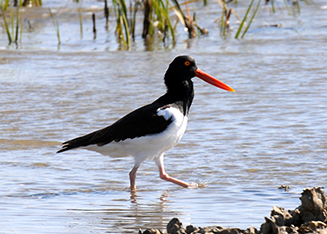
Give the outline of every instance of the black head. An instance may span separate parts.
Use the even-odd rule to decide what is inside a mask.
[[[195,72],[198,68],[196,64],[194,59],[191,57],[186,55],[182,55],[177,57],[171,62],[167,71],[166,70],[165,79],[165,83],[167,87],[168,87],[177,83],[182,83],[183,81],[190,80],[194,77],[196,76]]]
[[[174,59],[169,66],[168,70],[166,71],[165,78],[165,83],[168,89],[176,89],[182,87],[180,86],[186,87],[190,90],[194,89],[193,88],[193,84],[191,80],[195,76],[216,87],[232,92],[235,90],[232,88],[208,74],[199,69],[196,64],[194,59],[192,57],[185,55],[182,56],[179,56]]]

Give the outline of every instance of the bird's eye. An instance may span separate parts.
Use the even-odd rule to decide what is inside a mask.
[[[191,62],[187,60],[187,61],[184,62],[185,67],[186,66],[190,66],[191,64]]]

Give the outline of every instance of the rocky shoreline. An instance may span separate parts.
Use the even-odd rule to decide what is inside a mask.
[[[148,229],[144,231],[139,230],[139,234],[262,234],[287,234],[310,233],[316,233],[327,234],[327,198],[321,187],[315,188],[309,189],[304,189],[301,195],[301,205],[293,210],[288,210],[288,211],[281,207],[274,206],[269,218],[265,217],[265,222],[261,225],[260,230],[253,227],[251,227],[245,230],[237,228],[225,228],[220,226],[202,227],[198,227],[191,225],[184,227],[178,218],[173,218],[167,225],[167,230],[152,229]]]

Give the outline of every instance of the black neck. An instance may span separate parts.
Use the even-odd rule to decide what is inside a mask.
[[[179,83],[172,85],[167,85],[167,93],[163,96],[161,97],[166,104],[169,104],[174,103],[180,107],[183,112],[184,115],[188,115],[189,109],[192,103],[194,96],[193,82],[189,79],[190,80],[185,80]]]

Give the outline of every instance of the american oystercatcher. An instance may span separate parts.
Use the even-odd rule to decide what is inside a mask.
[[[235,92],[232,88],[199,69],[191,56],[177,56],[171,63],[165,74],[164,81],[167,88],[167,92],[152,103],[135,110],[118,120],[110,126],[80,137],[64,142],[62,148],[57,153],[62,152],[76,148],[82,148],[98,152],[104,155],[109,155],[113,157],[120,157],[130,155],[134,157],[135,161],[134,168],[129,172],[130,182],[130,189],[136,190],[135,181],[137,171],[142,162],[148,159],[154,160],[159,169],[160,178],[184,187],[192,187],[197,185],[193,183],[187,183],[171,177],[165,172],[164,165],[164,153],[176,145],[182,137],[186,129],[189,110],[194,97],[194,92],[192,78],[196,76],[210,84],[228,91]]]

